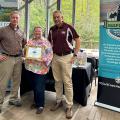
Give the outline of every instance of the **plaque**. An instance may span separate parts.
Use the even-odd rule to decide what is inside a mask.
[[[26,53],[25,58],[28,59],[37,59],[35,60],[39,59],[40,60],[42,56],[42,48],[35,46],[26,46]]]

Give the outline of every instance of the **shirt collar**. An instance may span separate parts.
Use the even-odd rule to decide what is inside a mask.
[[[16,31],[20,28],[19,27],[18,25],[16,28],[13,27],[11,23],[10,22],[9,26],[12,30]]]
[[[56,24],[55,26],[57,29],[60,28],[63,28],[65,24],[64,22],[63,22],[60,27],[58,27]]]

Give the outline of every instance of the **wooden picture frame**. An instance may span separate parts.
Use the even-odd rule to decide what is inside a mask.
[[[37,46],[26,46],[26,52],[25,59],[31,59],[40,60],[42,56],[42,48],[41,48]]]

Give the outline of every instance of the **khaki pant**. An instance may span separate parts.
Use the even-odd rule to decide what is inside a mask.
[[[18,90],[20,85],[21,77],[22,60],[22,58],[20,57],[7,57],[7,60],[6,60],[2,62],[0,62],[0,103],[1,105],[4,101],[5,93],[8,82],[11,78],[12,82],[12,86],[11,95],[10,99],[13,100],[19,99],[18,98]]]
[[[53,74],[55,81],[56,98],[57,102],[60,102],[63,98],[62,99],[63,91],[63,85],[64,83],[65,97],[67,105],[66,107],[72,107],[73,103],[73,89],[71,76],[72,74],[72,63],[71,65],[70,61],[72,57],[72,54],[67,55],[63,56],[58,56],[54,54],[52,62],[52,68]]]

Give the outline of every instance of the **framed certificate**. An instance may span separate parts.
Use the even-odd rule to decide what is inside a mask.
[[[26,46],[26,54],[25,58],[28,59],[39,59],[40,60],[42,56],[42,48],[34,46]]]

